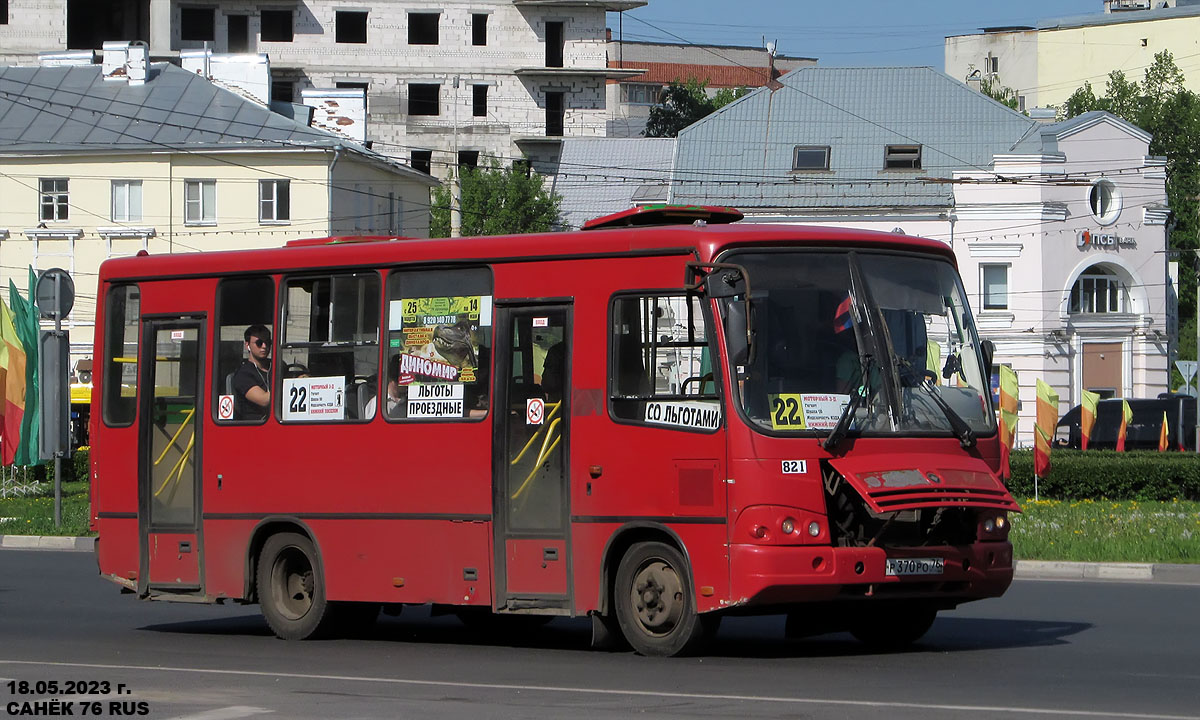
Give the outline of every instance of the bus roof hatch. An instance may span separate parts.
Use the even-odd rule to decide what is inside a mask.
[[[584,223],[581,230],[591,230],[632,226],[691,224],[698,220],[711,224],[727,224],[743,219],[743,213],[733,207],[712,206],[652,204],[636,207],[616,213],[595,218]]]

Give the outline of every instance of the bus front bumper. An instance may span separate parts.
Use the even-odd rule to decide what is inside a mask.
[[[1013,556],[1011,542],[980,542],[972,545],[904,548],[803,546],[735,544],[730,546],[731,596],[728,607],[787,604],[858,598],[927,598],[944,600],[948,606],[967,601],[1003,595],[1013,579]],[[892,563],[892,572],[916,574],[889,574],[889,559],[902,561]]]

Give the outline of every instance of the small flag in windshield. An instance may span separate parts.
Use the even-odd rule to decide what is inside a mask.
[[[834,325],[834,333],[840,333],[852,327],[851,308],[852,301],[849,295],[838,305],[835,312]]]

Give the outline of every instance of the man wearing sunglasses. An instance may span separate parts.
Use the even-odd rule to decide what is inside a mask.
[[[232,380],[235,403],[235,418],[239,420],[261,420],[267,417],[270,405],[270,384],[272,339],[270,330],[260,323],[248,327],[244,334],[247,357],[235,372]]]

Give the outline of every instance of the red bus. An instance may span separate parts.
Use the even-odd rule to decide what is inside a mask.
[[[336,238],[296,241],[280,249],[115,258],[100,269],[92,424],[92,511],[100,573],[140,599],[257,603],[276,635],[295,640],[373,623],[379,613],[418,604],[488,624],[590,615],[596,643],[623,639],[644,655],[670,655],[694,649],[727,614],[787,613],[789,633],[848,630],[869,644],[904,645],[924,635],[939,610],[1004,593],[1014,574],[1006,515],[1019,509],[997,476],[999,447],[989,385],[991,343],[979,339],[950,248],[941,243],[895,234],[737,223],[732,209],[657,207],[596,220],[583,232],[458,239]]]

